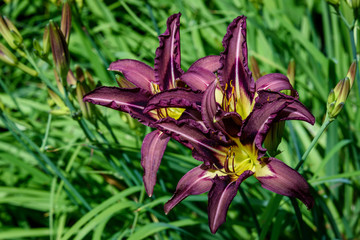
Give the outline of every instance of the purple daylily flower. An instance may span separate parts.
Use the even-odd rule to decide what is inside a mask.
[[[313,116],[299,100],[287,77],[277,73],[265,75],[254,82],[252,75],[248,67],[246,37],[246,17],[240,16],[231,23],[223,40],[224,50],[221,54],[219,74],[219,79],[212,82],[205,91],[201,104],[201,111],[202,121],[196,121],[192,119],[181,119],[165,118],[158,121],[155,127],[191,149],[194,157],[204,163],[191,170],[181,178],[178,184],[174,195],[165,205],[166,214],[177,204],[189,195],[200,194],[209,191],[208,198],[209,198],[208,209],[210,230],[214,234],[220,225],[225,222],[227,211],[232,200],[236,195],[239,185],[249,176],[254,175],[264,188],[279,194],[300,199],[309,208],[313,207],[314,201],[309,191],[309,187],[305,179],[297,172],[278,159],[271,157],[265,157],[266,149],[262,146],[265,138],[271,126],[277,122],[287,120],[301,120],[314,124],[315,120]],[[283,90],[292,90],[294,97],[279,93]]]
[[[125,59],[116,61],[110,64],[109,70],[122,73],[126,81],[119,83],[119,87],[100,87],[85,95],[83,100],[89,102],[129,113],[132,117],[137,119],[144,124],[150,126],[156,121],[162,118],[169,117],[177,119],[181,116],[187,107],[194,107],[194,102],[200,104],[202,93],[207,87],[216,77],[214,73],[220,66],[219,60],[220,56],[208,56],[200,59],[190,66],[186,74],[180,67],[180,12],[169,17],[167,21],[167,29],[159,38],[160,45],[157,49],[153,68],[137,60]],[[154,186],[156,181],[156,175],[162,157],[170,137],[156,129],[147,135],[144,140],[141,151],[142,155],[141,165],[144,169],[144,174],[143,178],[146,190],[149,196],[152,195]],[[178,88],[177,93],[171,94],[171,90]],[[181,88],[186,85],[191,87],[191,89]],[[182,108],[176,108],[177,105],[182,106]],[[143,111],[147,105],[147,112]],[[174,107],[168,108],[171,103]],[[152,111],[152,107],[157,109]]]

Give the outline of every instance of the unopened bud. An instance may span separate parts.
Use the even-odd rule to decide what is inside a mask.
[[[253,74],[254,81],[256,81],[262,76],[260,72],[258,64],[254,56],[251,56],[250,58],[250,62],[251,70]]]
[[[43,53],[42,49],[37,39],[34,38],[33,41],[33,50],[36,55],[40,57],[42,57]]]
[[[72,87],[75,87],[77,82],[77,80],[74,75],[74,73],[70,70],[69,72],[68,70],[67,79],[67,84]]]
[[[49,28],[50,36],[50,40],[53,57],[55,67],[58,73],[61,80],[64,81],[66,78],[69,69],[70,59],[67,43],[66,42],[63,34],[59,28],[54,22],[50,21]]]
[[[296,65],[294,60],[291,60],[288,65],[287,74],[287,76],[289,80],[291,85],[294,87],[295,83],[295,79]]]
[[[7,48],[2,44],[0,42],[0,60],[11,66],[15,66],[16,65],[18,61],[15,55]]]
[[[0,33],[4,38],[5,40],[9,45],[12,49],[16,49],[19,47],[23,40],[21,35],[20,33],[15,26],[9,19],[4,16],[1,16],[0,19]]]
[[[81,110],[83,116],[87,119],[89,119],[89,110],[88,105],[87,103],[83,101],[83,97],[85,94],[86,93],[83,86],[83,83],[79,82],[78,82],[76,86],[76,94],[79,106]]]
[[[71,10],[68,2],[66,2],[63,6],[62,10],[61,25],[61,30],[65,38],[67,44],[68,43],[69,43],[70,34],[71,20]]]
[[[49,25],[47,25],[44,30],[43,39],[43,52],[46,56],[49,53],[50,49],[50,38]]]
[[[75,70],[77,79],[80,83],[81,82],[85,81],[85,78],[84,73],[80,66],[77,65]]]
[[[267,134],[264,141],[264,145],[268,152],[269,152],[270,156],[274,156],[278,154],[278,150],[277,149],[279,145],[281,142],[284,131],[285,123],[284,121],[280,121],[273,124]]]
[[[327,104],[327,110],[330,120],[334,120],[338,114],[339,114],[343,107],[351,89],[354,82],[356,71],[356,62],[354,61],[350,67],[346,77],[340,81],[339,82],[335,87],[329,94]]]

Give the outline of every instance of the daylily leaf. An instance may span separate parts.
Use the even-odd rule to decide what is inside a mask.
[[[144,170],[143,179],[146,191],[149,196],[152,196],[154,186],[156,182],[156,175],[160,165],[165,149],[170,137],[162,132],[156,130],[146,135],[144,139],[141,150],[141,164]]]
[[[155,52],[156,56],[154,62],[154,67],[156,83],[160,86],[160,91],[176,87],[176,80],[184,73],[180,66],[181,62],[180,53],[180,33],[179,29],[180,25],[180,18],[181,14],[179,13],[173,15],[168,18],[167,23],[167,28],[165,32],[159,36],[159,41],[160,45]]]

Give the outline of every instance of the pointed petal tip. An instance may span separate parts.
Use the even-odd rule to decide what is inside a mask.
[[[268,174],[264,172],[259,174],[258,168],[257,172],[258,176],[256,176],[257,180],[261,183],[262,187],[271,191],[285,196],[298,198],[301,201],[306,205],[308,209],[312,208],[314,204],[314,200],[311,194],[309,185],[303,177],[295,170],[291,168],[281,161],[275,158],[265,158],[261,159],[266,163]]]

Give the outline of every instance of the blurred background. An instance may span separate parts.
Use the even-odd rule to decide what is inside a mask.
[[[360,48],[359,9],[360,1],[290,0],[204,0],[148,1],[126,0],[113,1],[89,0],[68,1],[72,16],[69,42],[70,68],[74,74],[67,78],[66,99],[58,97],[62,90],[55,66],[43,32],[51,20],[60,26],[63,1],[9,0],[0,2],[0,13],[16,27],[21,37],[14,31],[10,31],[19,45],[11,46],[4,35],[0,39],[0,164],[0,239],[265,239],[360,239],[360,152],[359,69],[353,86],[343,110],[322,136],[299,171],[310,183],[316,206],[310,211],[301,203],[293,205],[289,198],[280,196],[262,188],[255,178],[250,178],[241,185],[249,203],[239,193],[230,206],[226,221],[214,236],[210,233],[207,217],[207,195],[191,196],[174,208],[168,215],[164,214],[163,205],[172,195],[180,178],[189,170],[198,165],[187,148],[174,141],[170,141],[159,170],[153,196],[148,198],[143,187],[140,149],[143,137],[152,130],[125,114],[111,109],[83,104],[82,95],[100,85],[115,86],[117,76],[106,70],[111,62],[120,59],[136,59],[153,66],[156,49],[159,43],[157,36],[165,31],[167,17],[181,11],[181,51],[182,69],[186,70],[196,59],[209,55],[217,55],[223,51],[222,39],[230,22],[239,15],[247,15],[247,40],[251,70],[260,74],[277,72],[287,74],[289,62],[295,72],[294,82],[302,103],[317,117],[315,126],[295,121],[287,122],[277,157],[294,168],[318,131],[326,116],[328,95],[340,79],[344,79],[353,60],[357,58]]]

